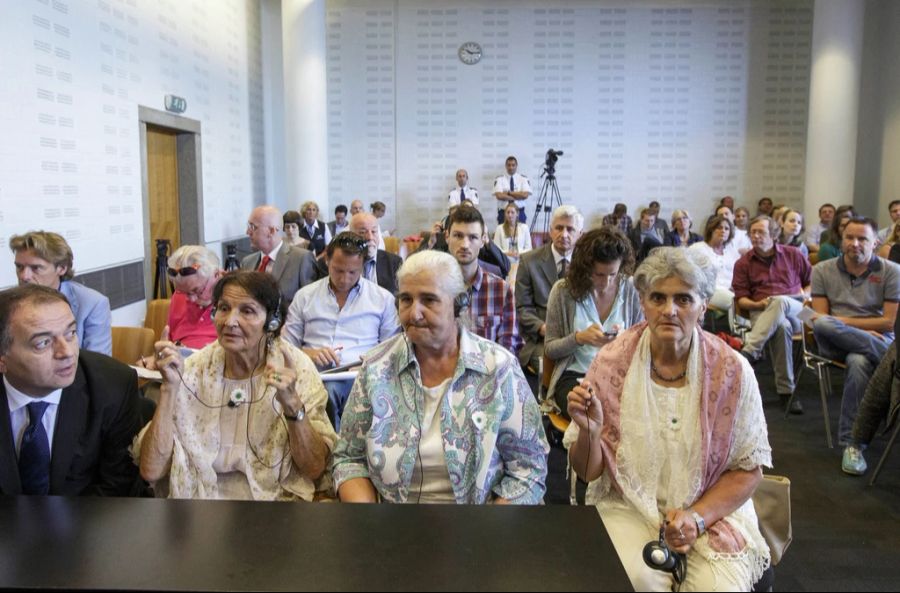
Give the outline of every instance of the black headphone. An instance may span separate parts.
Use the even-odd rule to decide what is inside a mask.
[[[685,580],[687,565],[685,555],[671,551],[665,542],[664,535],[664,526],[660,527],[658,541],[651,541],[646,544],[643,550],[643,558],[645,563],[651,568],[662,571],[671,573],[676,583],[680,585]]]
[[[454,310],[454,317],[458,318],[461,314],[463,310],[469,307],[471,302],[470,297],[468,292],[461,292],[455,296],[453,304]]]
[[[282,298],[279,294],[278,303],[274,311],[268,310],[266,320],[264,325],[267,332],[272,333],[278,330],[281,326],[281,308]],[[211,318],[215,318],[217,311],[217,305],[213,304],[211,308]]]

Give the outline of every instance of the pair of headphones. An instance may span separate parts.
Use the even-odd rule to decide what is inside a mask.
[[[454,318],[459,318],[463,310],[469,307],[471,302],[468,292],[461,292],[455,296],[453,303]],[[394,303],[398,311],[400,306],[399,300],[395,299]]]
[[[643,558],[645,563],[651,568],[662,571],[671,573],[676,583],[681,586],[686,576],[687,564],[685,555],[670,550],[665,542],[664,535],[664,525],[660,527],[658,541],[652,541],[647,543],[643,550]]]
[[[272,333],[276,332],[281,326],[281,308],[282,298],[279,294],[278,303],[274,311],[268,310],[266,320],[264,324],[267,332]],[[217,305],[213,304],[210,312],[211,318],[215,318],[217,311]]]

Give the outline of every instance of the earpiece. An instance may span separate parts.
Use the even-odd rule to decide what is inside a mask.
[[[671,573],[677,584],[682,584],[686,575],[686,558],[683,554],[675,553],[670,550],[665,542],[664,535],[664,526],[661,526],[658,541],[652,541],[647,543],[643,550],[643,558],[645,563],[651,568],[662,571]]]
[[[278,330],[281,325],[281,299],[279,296],[278,306],[274,312],[269,312],[265,326],[267,332],[274,332]],[[211,309],[210,314],[211,318],[215,318],[217,311],[216,305],[214,304]]]
[[[470,305],[470,298],[468,292],[461,292],[455,297],[454,302],[454,317],[459,317],[464,309],[468,308]]]
[[[453,305],[454,309],[454,317],[457,318],[461,315],[462,311],[470,306],[470,298],[468,292],[461,292],[454,299]],[[397,310],[399,313],[400,305],[399,300],[395,299],[394,303]]]

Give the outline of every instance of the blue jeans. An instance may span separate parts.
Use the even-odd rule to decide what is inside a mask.
[[[355,380],[349,379],[350,380],[330,381],[325,381],[324,384],[334,412],[334,428],[336,432],[340,431],[341,416]]]
[[[842,397],[838,434],[839,444],[844,447],[852,443],[852,429],[861,398],[876,368],[884,357],[894,337],[889,335],[882,339],[876,337],[863,330],[851,327],[833,317],[825,316],[817,319],[814,324],[814,333],[820,354],[827,358],[847,364]]]

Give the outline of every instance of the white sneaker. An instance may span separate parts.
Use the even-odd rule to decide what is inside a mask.
[[[842,460],[842,471],[850,475],[863,475],[868,468],[861,449],[851,445],[844,448]]]

